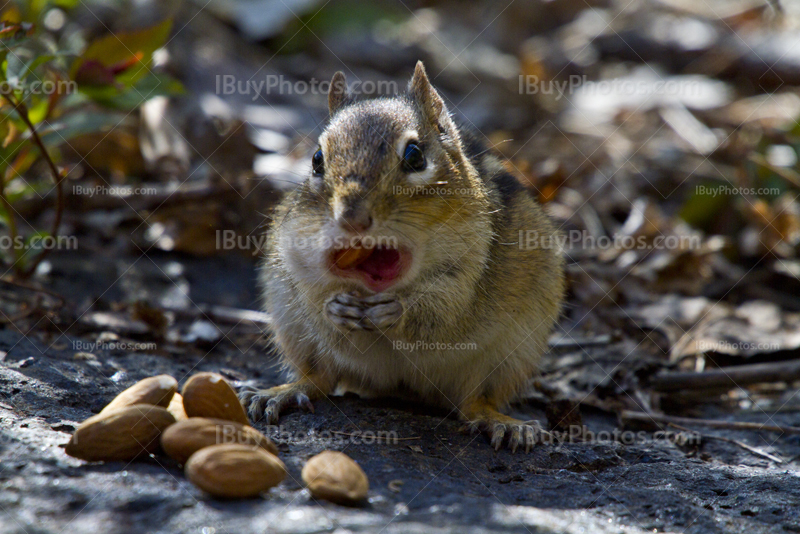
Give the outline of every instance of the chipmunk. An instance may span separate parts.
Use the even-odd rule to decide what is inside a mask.
[[[505,443],[514,451],[522,444],[528,452],[543,431],[535,421],[523,422],[499,412],[517,395],[535,371],[560,308],[564,289],[563,261],[556,247],[525,247],[520,241],[521,230],[552,238],[555,229],[531,195],[473,135],[460,131],[419,61],[405,96],[356,101],[348,94],[344,74],[335,73],[328,96],[330,120],[311,159],[310,177],[277,206],[260,276],[266,310],[271,314],[274,340],[296,381],[265,390],[245,389],[239,395],[251,418],[276,423],[282,410],[295,405],[313,411],[313,401],[342,389],[373,396],[407,396],[451,409],[474,430],[487,433],[495,450]]]

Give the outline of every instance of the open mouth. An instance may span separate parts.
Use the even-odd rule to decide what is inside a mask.
[[[334,250],[330,257],[330,267],[332,272],[342,277],[361,279],[372,291],[379,292],[391,286],[402,274],[408,262],[407,254],[395,248],[380,246],[370,248],[354,247]]]

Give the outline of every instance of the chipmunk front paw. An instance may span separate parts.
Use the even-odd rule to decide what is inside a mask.
[[[380,293],[367,297],[362,297],[354,293],[343,293],[335,296],[325,304],[325,310],[327,317],[337,326],[348,331],[354,330],[377,331],[384,331],[395,325],[401,318],[404,311],[402,304],[394,295]]]

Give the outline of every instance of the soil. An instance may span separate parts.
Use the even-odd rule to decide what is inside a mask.
[[[51,328],[38,327],[26,336],[8,326],[0,332],[0,534],[126,532],[261,533],[362,532],[477,533],[500,532],[638,532],[741,533],[800,532],[800,436],[713,429],[707,433],[738,440],[790,460],[778,464],[726,441],[706,440],[698,445],[681,446],[648,432],[616,434],[617,422],[607,413],[584,410],[583,422],[598,438],[587,442],[541,444],[528,454],[492,450],[485,436],[469,434],[447,413],[398,401],[339,396],[317,403],[315,413],[286,411],[278,428],[255,422],[254,426],[275,439],[291,476],[260,498],[237,501],[216,500],[186,481],[180,466],[161,455],[133,463],[88,463],[67,456],[62,449],[79,422],[97,412],[121,390],[146,377],[166,372],[183,383],[194,371],[218,371],[237,384],[275,385],[283,382],[274,352],[258,333],[227,332],[218,342],[173,343],[145,333],[129,339],[134,343],[154,342],[146,351],[93,346],[99,332],[53,322]],[[52,284],[70,300],[79,300],[109,286],[123,298],[158,286],[152,266],[180,262],[184,279],[204,282],[192,285],[191,301],[253,307],[252,263],[236,259],[203,261],[165,255],[133,262],[143,267],[137,283],[114,284],[115,263],[107,258],[82,259],[66,255],[51,259],[61,276]],[[350,508],[313,500],[300,482],[300,471],[306,459],[325,449],[342,450],[360,464],[370,479],[369,502]],[[513,406],[516,416],[545,421],[543,407],[528,403]],[[779,413],[769,417],[770,424],[791,425],[797,414]],[[764,413],[755,413],[738,420],[764,421]]]

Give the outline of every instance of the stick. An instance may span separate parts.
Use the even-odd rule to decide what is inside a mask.
[[[793,361],[757,364],[721,368],[703,372],[680,372],[660,374],[653,377],[651,383],[653,389],[664,392],[668,391],[693,390],[700,388],[719,388],[732,387],[763,382],[787,382],[800,379],[800,360]]]
[[[782,459],[740,441],[720,436],[708,435],[696,432],[675,423],[669,423],[669,426],[673,427],[685,432],[688,432],[700,435],[702,439],[713,439],[734,444],[756,455],[761,456],[774,462],[780,464],[785,463]]]
[[[661,423],[681,425],[695,425],[734,430],[777,432],[789,434],[800,434],[800,427],[768,425],[759,423],[741,422],[735,422],[716,420],[699,419],[638,412],[623,410],[620,415],[621,421],[639,421],[651,423]]]
[[[207,318],[217,323],[238,324],[244,324],[264,328],[268,328],[271,324],[271,318],[269,314],[262,312],[251,310],[231,308],[222,306],[213,306],[201,304],[192,309],[162,308],[177,315],[190,318]]]

